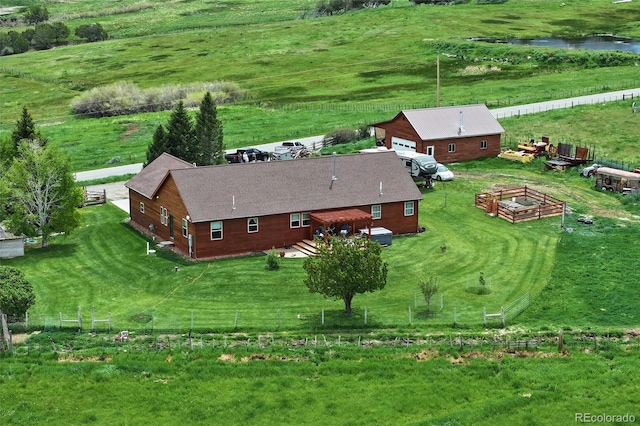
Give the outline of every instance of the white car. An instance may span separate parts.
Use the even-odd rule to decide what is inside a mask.
[[[454,176],[453,172],[450,171],[447,167],[440,163],[438,163],[437,166],[437,171],[431,176],[438,181],[449,181],[453,180]]]

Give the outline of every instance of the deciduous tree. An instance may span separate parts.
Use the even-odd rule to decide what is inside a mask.
[[[103,28],[99,23],[95,23],[91,24],[85,24],[77,27],[75,31],[75,35],[79,37],[84,39],[89,42],[93,42],[107,40],[108,36],[107,32]]]
[[[49,19],[49,13],[46,7],[42,5],[31,5],[23,15],[24,20],[29,24],[34,25],[45,22]]]
[[[438,278],[434,275],[430,275],[426,281],[420,281],[420,289],[424,297],[427,304],[427,310],[430,310],[430,302],[432,297],[439,291]]]
[[[2,335],[7,342],[10,338],[5,315],[12,316],[23,316],[26,312],[35,302],[35,296],[32,285],[27,281],[22,272],[14,268],[6,266],[0,266],[0,321],[2,324]],[[0,350],[4,349],[4,345],[0,343]]]
[[[355,240],[336,237],[330,237],[327,245],[319,240],[317,245],[318,251],[316,256],[305,259],[303,266],[308,275],[304,282],[311,293],[319,293],[327,297],[344,300],[345,306],[345,312],[350,315],[352,311],[352,299],[356,294],[375,291],[384,288],[386,284],[388,265],[380,259],[381,247],[377,242],[366,239]]]
[[[69,161],[63,158],[56,149],[43,147],[38,140],[20,142],[18,155],[0,181],[0,198],[6,205],[0,207],[0,215],[7,216],[5,222],[12,231],[30,236],[42,236],[42,247],[47,247],[49,236],[55,232],[69,233],[79,226],[80,220],[78,209],[82,202],[83,196],[82,189],[76,186],[73,175],[70,171]]]

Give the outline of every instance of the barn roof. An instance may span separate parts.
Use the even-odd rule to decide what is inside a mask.
[[[435,140],[501,134],[505,132],[503,128],[483,103],[478,105],[472,105],[445,107],[403,110],[392,120],[374,125],[372,126],[385,128],[385,124],[394,122],[404,116],[422,140]],[[459,130],[462,121],[463,131]]]
[[[179,191],[192,222],[201,222],[297,212],[307,212],[422,199],[422,195],[394,152],[374,154],[356,154],[335,156],[313,157],[293,160],[235,164],[192,168],[173,169],[170,173]],[[331,180],[335,170],[335,180]]]
[[[169,170],[176,169],[195,168],[196,166],[180,159],[167,153],[163,153],[151,163],[140,171],[137,175],[125,183],[125,187],[133,190],[148,198],[153,198],[156,192],[165,179]]]

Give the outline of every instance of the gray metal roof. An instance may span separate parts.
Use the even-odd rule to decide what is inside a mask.
[[[296,212],[309,212],[337,208],[353,207],[402,201],[421,200],[423,196],[394,152],[383,153],[342,155],[335,157],[335,174],[336,180],[332,180],[334,165],[333,156],[313,157],[293,160],[235,164],[171,170],[171,174],[179,190],[192,222],[200,222]],[[382,181],[382,195],[379,189]],[[153,162],[149,167],[156,166]]]
[[[474,105],[404,110],[400,113],[404,115],[422,140],[435,140],[501,134],[505,133],[503,128],[484,104]],[[462,121],[463,131],[459,130]]]
[[[195,168],[196,166],[164,152],[150,164],[144,168],[134,177],[125,183],[125,187],[129,188],[150,199],[152,198],[157,190],[164,180],[169,170],[176,169]]]

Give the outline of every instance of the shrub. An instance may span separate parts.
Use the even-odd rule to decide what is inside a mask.
[[[23,15],[24,20],[29,24],[34,25],[45,22],[49,19],[49,15],[48,11],[45,6],[39,5],[31,5]]]
[[[274,248],[273,248],[267,253],[266,268],[269,270],[278,270],[280,266],[280,261],[279,252]]]
[[[340,128],[333,131],[325,135],[324,139],[333,139],[335,144],[341,144],[355,141],[359,139],[359,132],[355,130],[351,129],[344,128]]]
[[[95,88],[77,97],[71,102],[71,106],[75,113],[87,115],[91,117],[102,117],[122,115],[144,112],[151,112],[169,110],[173,109],[182,100],[185,107],[198,107],[201,96],[207,91],[211,92],[214,102],[218,104],[238,100],[243,97],[243,91],[233,82],[218,82],[196,83],[188,85],[170,85],[143,90],[133,83],[119,82],[111,85]]]
[[[79,37],[84,39],[89,42],[93,42],[107,40],[108,36],[107,32],[103,28],[98,22],[93,24],[87,24],[79,26],[75,31],[75,35]]]

